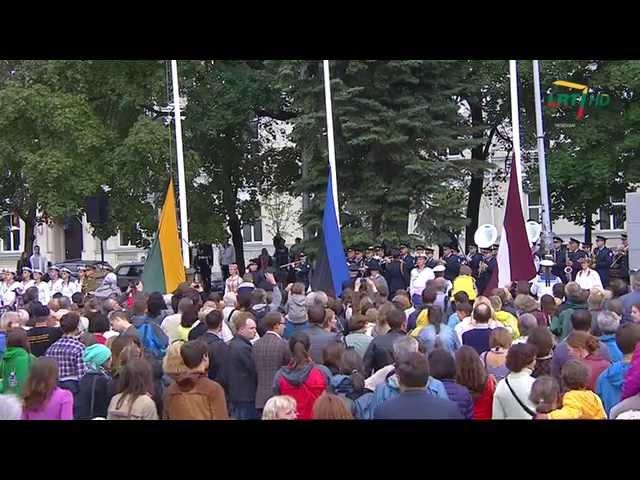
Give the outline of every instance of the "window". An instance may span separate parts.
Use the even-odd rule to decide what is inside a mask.
[[[21,250],[20,239],[20,221],[17,215],[10,214],[2,217],[0,225],[2,232],[0,239],[0,251],[5,252],[18,252]]]
[[[131,247],[135,246],[135,239],[138,235],[138,224],[135,224],[131,226],[131,228],[126,230],[122,230],[119,232],[120,244],[121,247]]]
[[[541,222],[541,215],[542,209],[541,204],[540,197],[539,193],[528,193],[528,220],[532,220],[537,222]]]
[[[242,231],[244,242],[262,242],[262,224],[261,219],[257,219],[252,223],[244,225]]]
[[[611,208],[603,208],[598,210],[600,229],[604,231],[609,230],[623,230],[626,217],[626,208],[624,197],[611,197]]]

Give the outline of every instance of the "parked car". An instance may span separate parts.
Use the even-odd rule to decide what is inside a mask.
[[[120,289],[125,292],[128,287],[130,281],[137,281],[141,279],[144,267],[144,262],[128,262],[120,264],[115,268],[115,272],[117,277],[117,283]]]

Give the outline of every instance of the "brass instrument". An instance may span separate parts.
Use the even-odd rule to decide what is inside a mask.
[[[573,263],[572,262],[568,256],[568,253],[567,255],[566,262],[566,266],[564,270],[564,273],[567,275],[571,275],[573,271],[573,266],[572,268]]]
[[[488,268],[488,264],[482,260],[479,262],[478,269],[478,273],[479,275],[485,272]]]
[[[306,260],[300,260],[292,262],[280,266],[279,268],[285,268],[294,267],[294,268],[301,264],[305,263]]]

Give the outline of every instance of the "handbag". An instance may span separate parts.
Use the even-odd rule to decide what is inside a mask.
[[[538,414],[537,413],[528,408],[518,397],[513,389],[510,384],[507,375],[507,377],[504,378],[505,382],[511,393],[518,403],[525,411],[525,412],[533,417],[534,417]]]

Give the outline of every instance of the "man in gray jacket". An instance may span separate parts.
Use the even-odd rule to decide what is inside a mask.
[[[322,327],[325,317],[325,310],[322,306],[314,305],[308,309],[308,316],[309,328],[304,332],[309,336],[310,342],[310,354],[313,360],[317,364],[323,364],[323,351],[331,342],[339,342],[339,338],[338,334],[324,330]]]
[[[219,261],[220,263],[224,282],[230,276],[229,269],[230,264],[236,263],[236,257],[235,250],[234,246],[229,243],[228,238],[224,243],[219,249]]]

